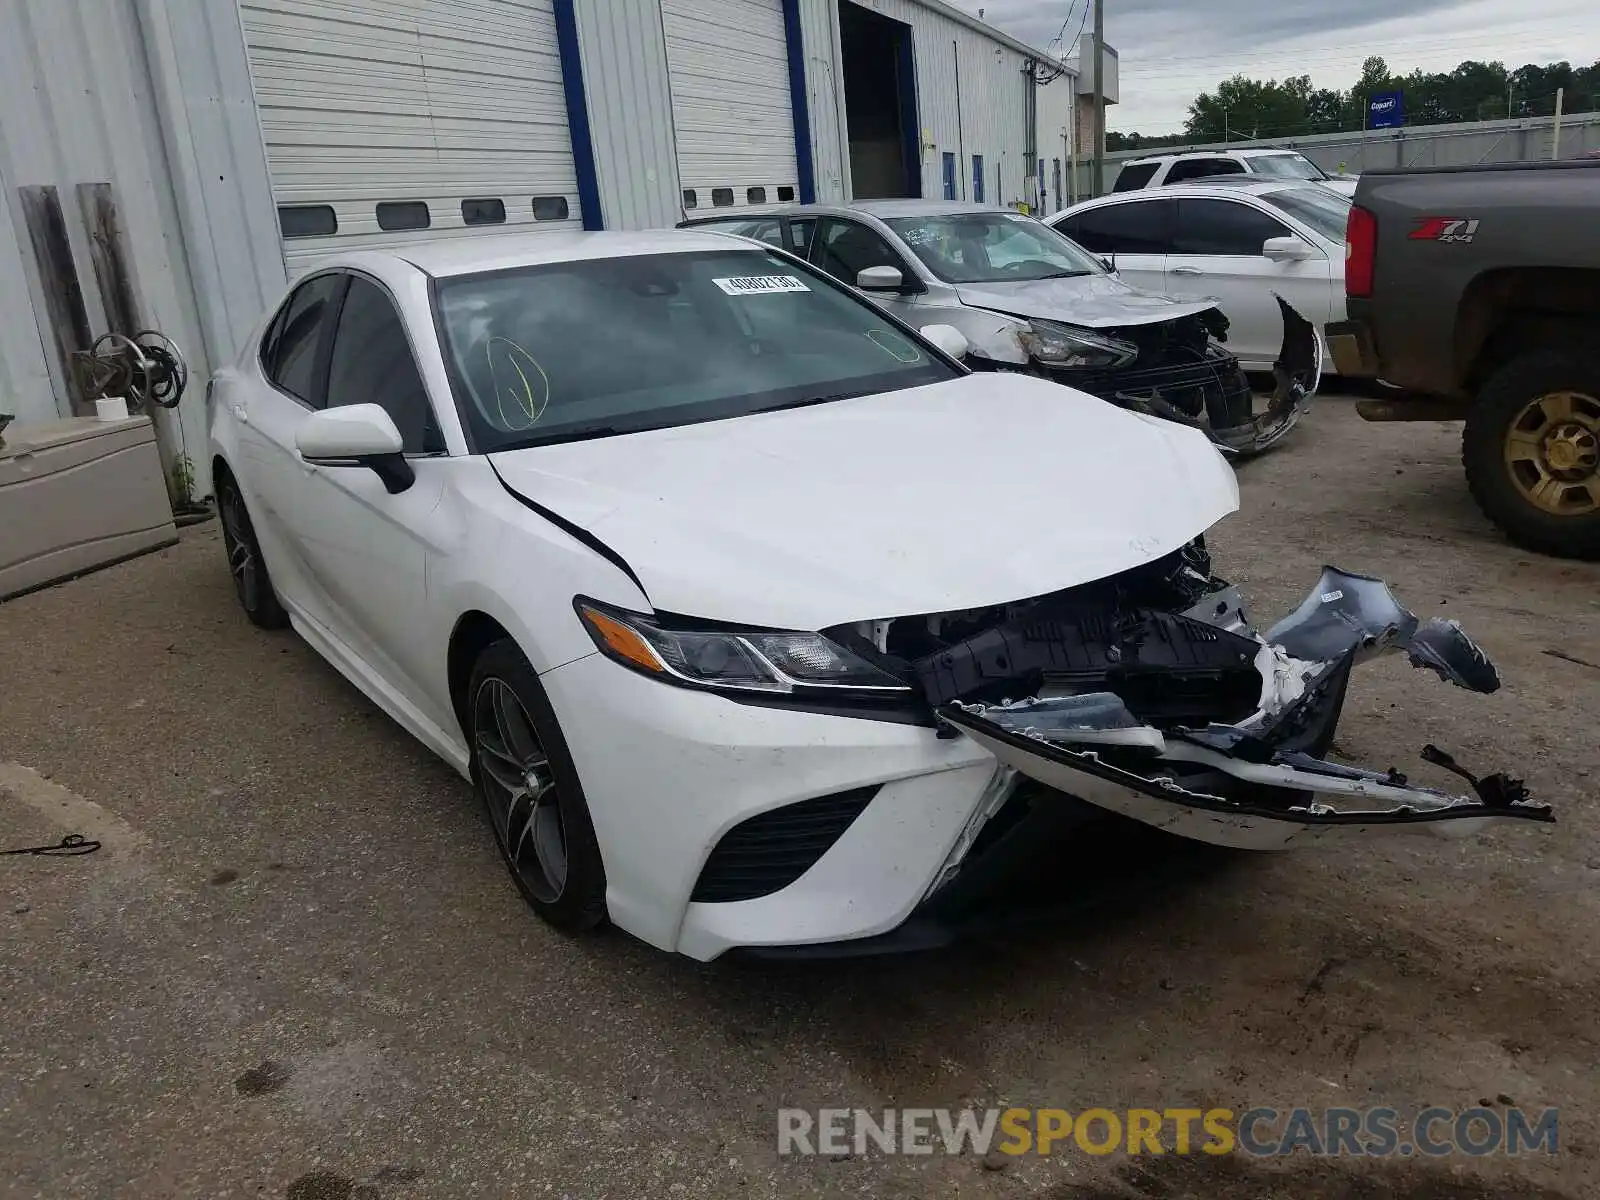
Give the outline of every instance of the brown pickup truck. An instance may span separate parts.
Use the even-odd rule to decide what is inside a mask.
[[[1360,403],[1361,416],[1374,421],[1464,420],[1463,460],[1469,488],[1483,511],[1520,546],[1565,558],[1600,559],[1600,161],[1576,159],[1460,168],[1366,171],[1360,177],[1349,219],[1346,264],[1347,320],[1326,326],[1327,342],[1340,375],[1378,379],[1396,389],[1392,396]]]

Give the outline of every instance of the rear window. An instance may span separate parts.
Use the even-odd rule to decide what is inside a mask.
[[[1300,155],[1287,153],[1276,155],[1262,155],[1254,157],[1251,161],[1252,173],[1282,178],[1317,180],[1327,178],[1326,174],[1312,162]]]
[[[1131,164],[1123,167],[1117,177],[1113,189],[1117,192],[1137,190],[1146,186],[1154,176],[1159,167],[1160,163],[1147,163],[1145,164]]]
[[[1221,175],[1246,174],[1244,166],[1237,160],[1229,158],[1184,159],[1173,164],[1168,172],[1165,182],[1172,183]]]
[[[641,255],[554,263],[440,280],[434,294],[457,402],[478,448],[487,451],[630,433],[929,384],[957,377],[959,371],[931,353],[881,310],[805,265],[755,248],[742,250]]]
[[[1308,186],[1288,188],[1263,194],[1261,200],[1300,221],[1331,241],[1340,242],[1344,240],[1352,199],[1325,187]]]

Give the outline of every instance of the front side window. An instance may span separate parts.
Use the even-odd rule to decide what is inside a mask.
[[[373,402],[385,409],[398,427],[405,453],[443,452],[444,443],[400,318],[387,294],[375,284],[361,276],[352,276],[334,337],[327,386],[327,408]]]
[[[1263,194],[1260,198],[1263,202],[1292,216],[1333,242],[1341,242],[1345,239],[1349,211],[1352,205],[1352,198],[1322,187],[1294,187]]]
[[[445,279],[435,284],[435,301],[457,402],[477,448],[485,452],[663,428],[930,384],[958,377],[958,371],[933,355],[878,309],[814,270],[766,251],[750,248],[569,261]]]
[[[261,362],[268,379],[279,389],[308,404],[320,407],[321,399],[315,386],[315,369],[333,303],[342,284],[342,276],[326,273],[306,281],[295,290],[270,327],[262,345]]]
[[[1167,199],[1142,199],[1103,205],[1076,213],[1064,222],[1062,232],[1079,245],[1096,254],[1165,254],[1170,248],[1174,201]]]
[[[1274,218],[1243,202],[1219,199],[1184,198],[1178,202],[1178,220],[1174,238],[1174,252],[1181,254],[1225,256],[1261,256],[1265,240],[1290,234],[1290,230]]]
[[[1119,173],[1112,190],[1118,192],[1143,189],[1150,181],[1160,166],[1158,162],[1157,163],[1131,164],[1123,167]]]
[[[825,224],[812,261],[837,279],[851,285],[856,283],[860,271],[874,266],[888,266],[900,271],[904,283],[916,284],[916,278],[905,262],[876,231],[855,221],[829,219]]]
[[[1103,273],[1103,266],[1059,233],[1033,218],[1013,213],[985,212],[891,218],[886,222],[938,278],[951,283],[1010,282]]]
[[[1317,180],[1328,178],[1324,172],[1309,160],[1298,154],[1261,155],[1251,159],[1252,173],[1282,178]]]

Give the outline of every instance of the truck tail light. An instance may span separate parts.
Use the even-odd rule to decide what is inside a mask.
[[[1373,290],[1377,241],[1377,220],[1372,212],[1359,206],[1351,205],[1347,220],[1345,278],[1346,296],[1368,298]]]

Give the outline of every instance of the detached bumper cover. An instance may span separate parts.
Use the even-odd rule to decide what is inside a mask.
[[[1400,605],[1384,582],[1328,568],[1301,606],[1262,636],[1251,628],[1233,589],[1214,592],[1154,639],[1149,628],[1138,629],[1130,644],[1127,613],[1120,614],[1117,645],[1087,647],[1116,665],[1103,676],[1121,691],[1072,689],[1072,673],[1049,669],[1043,675],[1069,684],[1057,694],[992,704],[952,698],[938,705],[936,715],[1009,766],[1044,785],[1153,826],[1206,843],[1261,850],[1328,838],[1361,838],[1405,831],[1462,835],[1500,820],[1554,821],[1550,807],[1531,802],[1521,781],[1501,773],[1479,778],[1434,746],[1423,747],[1422,758],[1467,780],[1472,789],[1465,795],[1413,784],[1397,770],[1377,771],[1325,760],[1354,665],[1377,654],[1400,653],[1453,685],[1485,694],[1500,688],[1499,674],[1482,650],[1455,622],[1421,620]],[[1191,632],[1195,623],[1210,627],[1217,641],[1203,656],[1184,650],[1173,680],[1200,679],[1217,703],[1237,695],[1237,673],[1226,660],[1252,645],[1259,696],[1250,714],[1232,722],[1172,720],[1126,687],[1141,664],[1174,660],[1173,646],[1204,643]],[[1028,629],[1052,635],[1036,617]],[[1065,657],[1085,652],[1080,639]],[[1174,629],[1190,629],[1175,642]],[[1004,651],[1014,661],[1019,646]]]

